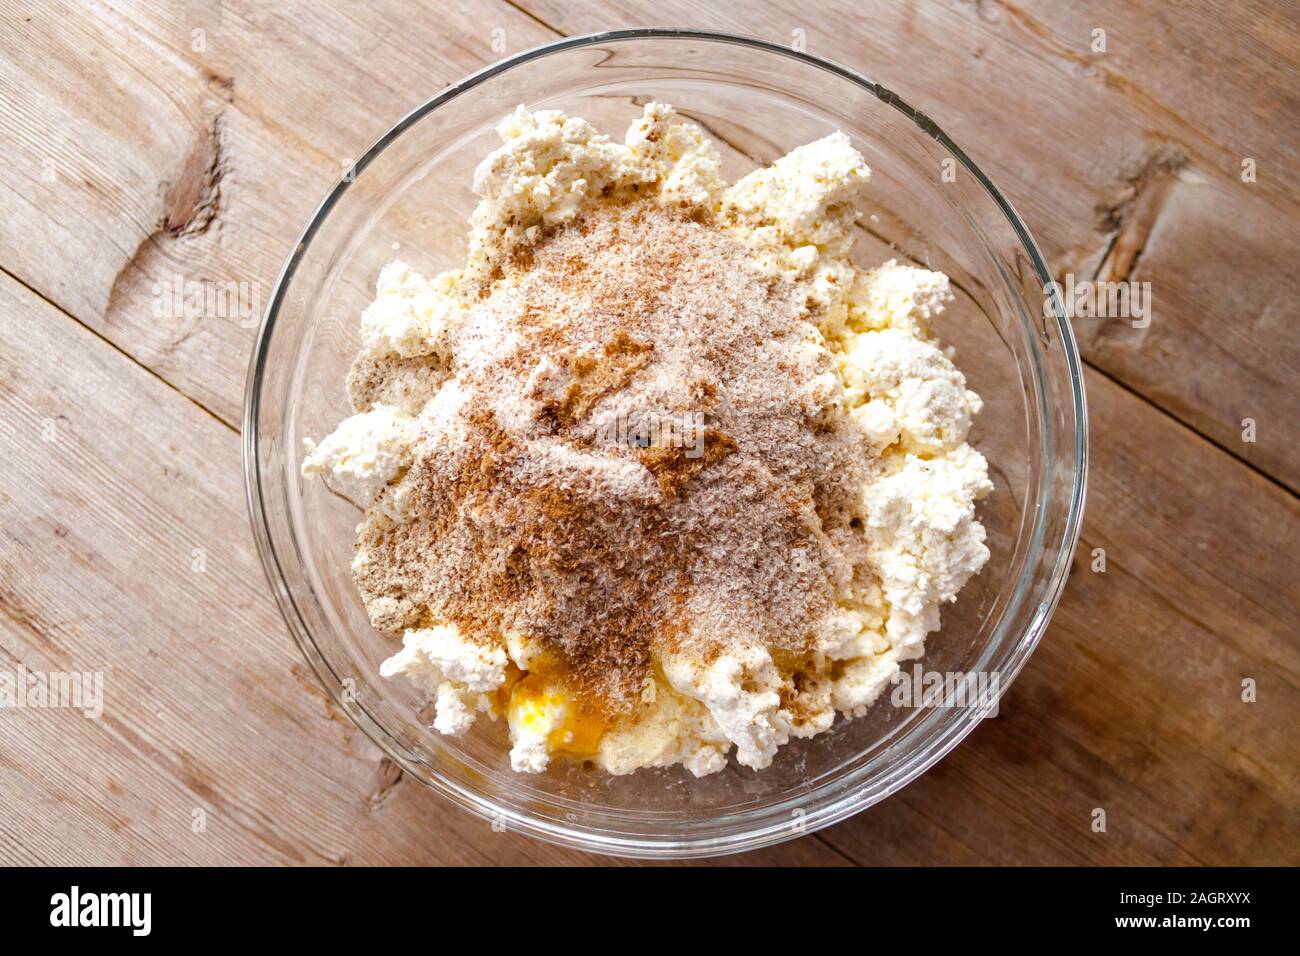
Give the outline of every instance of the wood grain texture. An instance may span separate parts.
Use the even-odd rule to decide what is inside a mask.
[[[252,327],[239,316],[156,315],[154,284],[175,278],[247,283],[265,293],[314,205],[345,164],[396,118],[446,84],[500,56],[570,33],[669,21],[790,40],[802,29],[809,49],[862,69],[928,110],[1010,194],[1058,272],[1152,281],[1155,319],[1147,329],[1083,321],[1093,442],[1090,505],[1073,577],[1047,638],[993,720],[904,793],[825,833],[719,863],[1300,863],[1297,643],[1300,437],[1290,393],[1300,364],[1295,273],[1300,192],[1293,180],[1298,60],[1294,5],[1250,5],[1226,32],[1213,5],[1003,3],[801,4],[796,15],[771,4],[550,2],[439,4],[436,16],[394,1],[329,9],[314,3],[92,3],[0,5],[0,333],[0,531],[0,668],[103,670],[108,703],[100,721],[62,710],[0,712],[0,862],[413,863],[517,864],[598,862],[490,828],[401,776],[325,697],[271,603],[246,529],[236,431]],[[1257,182],[1240,181],[1241,158],[1257,159]],[[1089,51],[1094,28],[1107,29],[1106,53]],[[1258,441],[1240,440],[1245,417],[1256,419]],[[1094,809],[1107,811],[1107,833],[1091,832]],[[1257,683],[1257,703],[1241,700],[1246,678]],[[1091,571],[1095,548],[1106,551],[1106,572]]]
[[[274,4],[22,4],[4,9],[0,48],[12,94],[0,98],[0,219],[41,224],[38,228],[0,232],[0,266],[225,420],[237,426],[244,378],[256,323],[280,267],[317,203],[350,163],[403,114],[451,82],[494,61],[492,29],[504,29],[509,53],[546,41],[553,35],[511,6],[448,5],[436,18],[412,18],[410,5],[395,1],[340,9],[305,1]],[[249,315],[180,316],[156,312],[157,286],[179,279],[216,284],[244,283],[257,300]],[[198,178],[197,203],[176,203],[186,176]]]

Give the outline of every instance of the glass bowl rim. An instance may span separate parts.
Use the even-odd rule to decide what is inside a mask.
[[[887,88],[842,64],[764,39],[727,32],[676,28],[635,28],[564,37],[496,62],[450,85],[410,111],[379,138],[333,186],[311,216],[277,276],[255,339],[246,378],[241,439],[246,499],[255,542],[267,581],[294,639],[331,697],[390,760],[455,804],[485,819],[500,820],[537,839],[589,852],[641,858],[677,858],[721,855],[759,848],[820,830],[871,806],[915,780],[962,741],[998,701],[986,702],[969,719],[947,725],[906,758],[894,773],[894,784],[865,799],[860,782],[806,813],[798,832],[787,821],[669,842],[566,826],[510,808],[444,777],[435,767],[407,752],[365,708],[348,706],[341,699],[342,681],[321,652],[292,595],[273,544],[263,495],[258,423],[268,346],[284,297],[310,241],[339,200],[363,170],[408,128],[452,99],[513,68],[553,54],[592,45],[633,40],[690,39],[741,46],[791,58],[856,84],[912,121],[924,133],[938,142],[971,173],[1007,220],[1046,291],[1054,280],[1029,230],[1012,204],[960,147],[934,121]],[[1043,636],[1063,591],[1081,528],[1087,486],[1088,430],[1082,367],[1073,332],[1057,294],[1048,297],[1066,360],[1074,420],[1072,441],[1075,457],[1069,505],[1058,553],[1046,579],[1046,593],[1025,632],[1011,649],[999,676],[997,699],[1004,695]],[[1040,553],[1046,510],[1040,506],[1031,547]],[[1021,597],[1031,572],[1041,569],[1035,560],[1028,560],[1017,584],[1016,597]],[[1046,418],[1042,427],[1049,436],[1054,426]],[[815,790],[799,799],[816,797]]]

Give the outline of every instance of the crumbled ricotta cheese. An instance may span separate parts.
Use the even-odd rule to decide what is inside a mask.
[[[396,260],[381,271],[377,285],[377,298],[363,313],[361,319],[362,349],[369,354],[378,357],[395,355],[407,358],[425,355],[448,355],[448,331],[460,320],[464,310],[463,303],[448,292],[454,281],[454,275],[445,274],[430,281],[404,263]]]
[[[670,107],[652,102],[628,131],[625,143],[616,143],[583,120],[552,110],[530,112],[521,105],[496,128],[504,144],[489,154],[474,171],[474,189],[480,200],[471,218],[469,272],[482,277],[513,248],[536,238],[541,228],[572,221],[584,207],[611,191],[643,186],[653,187],[664,202],[711,207],[721,190],[720,163],[716,150],[696,126],[680,119]]]
[[[899,670],[899,650],[892,649],[878,655],[857,658],[847,663],[832,684],[832,704],[834,709],[850,716],[859,717],[864,715],[868,706],[876,700],[890,684]]]
[[[879,449],[900,442],[903,451],[919,455],[932,455],[955,448],[966,440],[972,417],[983,406],[978,394],[966,388],[965,377],[935,343],[918,337],[902,329],[891,327],[856,335],[850,350],[841,357],[841,371],[849,404],[870,406],[855,416]]]
[[[723,193],[720,221],[754,249],[754,267],[764,274],[800,282],[806,290],[814,322],[821,326],[841,326],[847,317],[846,299],[856,272],[847,258],[853,242],[853,228],[870,176],[869,168],[844,134],[837,132],[799,148],[765,168],[758,169],[738,181]]]
[[[380,664],[380,676],[387,678],[403,675],[423,693],[434,696],[436,713],[434,727],[440,733],[457,736],[469,729],[479,712],[492,712],[489,694],[505,683],[506,652],[500,647],[485,647],[465,639],[455,626],[439,625],[433,627],[407,630],[403,638],[403,649]]]
[[[858,204],[863,197],[871,172],[846,135],[839,131],[796,149],[767,167],[758,169],[736,182],[723,195],[723,219],[751,230],[774,229],[778,242],[808,258],[819,249],[834,255],[846,255],[852,242],[852,228],[858,216]]]
[[[778,748],[788,742],[792,718],[781,709],[780,690],[782,680],[767,649],[756,645],[743,645],[724,652],[705,667],[689,655],[667,656],[662,662],[665,677],[674,690],[703,703],[728,739],[736,745],[738,762],[758,770],[769,766]]]
[[[952,298],[948,277],[941,273],[901,264],[892,259],[875,268],[856,276],[848,318],[852,327],[858,330],[893,328],[918,336],[928,335],[928,320],[938,315]]]
[[[939,627],[939,605],[954,599],[967,580],[983,566],[989,558],[984,529],[975,516],[975,502],[993,490],[985,458],[965,443],[940,457],[928,460],[907,454],[890,475],[868,486],[863,497],[870,552],[891,609],[885,630],[892,643],[910,657],[919,655],[925,634]]]
[[[388,483],[410,464],[412,446],[418,434],[418,426],[414,419],[399,415],[392,407],[377,405],[372,410],[347,418],[328,436],[317,445],[309,439],[304,439],[307,455],[301,467],[303,476],[321,475],[329,477],[331,489],[363,507],[371,506]]]
[[[713,209],[725,185],[721,173],[721,161],[716,149],[697,126],[681,120],[670,106],[653,102],[645,107],[643,117],[629,128],[624,142],[635,157],[647,166],[652,182],[656,182],[663,201]]]
[[[596,194],[629,174],[627,149],[599,133],[587,121],[552,110],[530,112],[520,106],[496,128],[504,144],[487,156],[474,172],[474,189],[480,200],[471,219],[470,266],[474,270],[500,258],[512,247],[526,241],[539,227],[566,222],[575,217],[590,195]]]
[[[654,685],[652,702],[644,717],[636,722],[607,732],[601,737],[597,764],[611,775],[623,775],[644,767],[664,767],[682,763],[696,778],[722,770],[726,765],[726,754],[732,745],[706,707],[699,702],[660,685]]]

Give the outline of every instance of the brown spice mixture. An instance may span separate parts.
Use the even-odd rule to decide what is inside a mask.
[[[498,644],[507,630],[535,637],[563,662],[574,690],[612,714],[634,709],[655,655],[687,653],[703,664],[734,643],[758,641],[783,658],[801,659],[860,559],[848,529],[852,501],[873,466],[860,437],[844,418],[818,402],[815,381],[831,371],[830,359],[791,288],[756,274],[742,245],[718,228],[643,202],[609,206],[538,241],[475,301],[453,340],[454,361],[420,415],[422,434],[411,469],[386,495],[403,504],[401,521],[371,515],[359,530],[357,580],[376,625],[397,631],[420,620],[450,621],[474,639]],[[368,391],[383,391],[383,369],[367,368]]]

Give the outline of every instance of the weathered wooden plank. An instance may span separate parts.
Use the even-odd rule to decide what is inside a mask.
[[[0,33],[0,60],[6,64],[0,108],[0,219],[27,226],[0,232],[0,265],[231,424],[237,423],[253,329],[279,269],[311,212],[346,165],[404,113],[455,79],[550,35],[525,15],[502,3],[479,9],[461,5],[413,20],[408,6],[396,2],[339,12],[310,2],[273,5],[109,5],[20,5],[1,14],[12,27]],[[196,315],[160,311],[160,291],[179,281],[243,285],[242,307]]]
[[[0,798],[7,810],[0,855],[8,863],[464,863],[587,862],[587,857],[493,830],[400,774],[326,697],[286,632],[268,593],[245,525],[238,436],[207,413],[6,277],[0,280],[0,437],[7,451],[0,493],[0,670],[102,672],[104,713],[96,720],[69,709],[0,710]],[[814,839],[766,854],[770,861],[842,863],[842,858]],[[207,814],[204,832],[191,829],[196,810]]]
[[[252,331],[241,327],[241,316],[156,316],[155,282],[259,279],[269,267],[268,239],[290,242],[290,215],[306,216],[313,201],[305,191],[248,189],[244,181],[284,182],[303,175],[324,185],[328,175],[324,161],[307,153],[297,161],[276,140],[252,135],[242,114],[229,109],[228,89],[115,29],[101,8],[36,8],[2,33],[3,58],[22,93],[0,97],[0,138],[4,143],[4,171],[0,178],[0,217],[26,226],[0,233],[0,266],[233,423]]]
[[[1300,250],[1300,193],[1286,165],[1296,155],[1294,108],[1300,68],[1300,19],[1293,4],[1254,7],[1227,32],[1208,3],[1171,10],[1160,4],[1015,5],[993,2],[866,5],[840,0],[798,7],[749,0],[723,5],[635,0],[525,0],[519,5],[561,33],[575,34],[620,27],[672,24],[745,33],[808,49],[861,70],[925,111],[950,133],[1010,196],[1042,246],[1055,273],[1091,281],[1106,265],[1108,252],[1121,232],[1136,245],[1126,267],[1108,278],[1151,283],[1155,320],[1140,330],[1121,320],[1080,319],[1081,344],[1087,360],[1293,490],[1300,490],[1300,431],[1289,384],[1300,371],[1299,276],[1291,266]],[[1145,187],[1159,182],[1145,172],[1164,162],[1176,182],[1150,224],[1129,222]],[[1242,417],[1255,418],[1256,440],[1242,442]],[[1254,182],[1242,182],[1242,160],[1256,158]],[[1105,51],[1093,52],[1094,29],[1107,30]],[[1195,54],[1151,56],[1174,43]]]
[[[1259,181],[1270,190],[1300,196],[1300,184],[1285,172],[1298,159],[1294,117],[1300,114],[1300,36],[1297,32],[1298,5],[1292,0],[1236,0],[1228,5],[1214,0],[1185,0],[1177,4],[1117,2],[1084,4],[1031,0],[1017,4],[1002,2],[985,5],[992,15],[1005,21],[1010,30],[1038,38],[1032,44],[1054,50],[1060,59],[1074,62],[1084,80],[1112,91],[1173,126],[1186,126],[1218,145],[1227,172],[1239,174],[1242,159],[1251,157],[1267,172]],[[1104,50],[1093,52],[1096,41],[1104,42]]]

